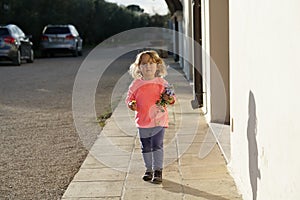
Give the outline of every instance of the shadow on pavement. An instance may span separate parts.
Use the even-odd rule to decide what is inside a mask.
[[[213,194],[203,191],[187,186],[181,184],[168,180],[164,179],[162,185],[164,190],[166,190],[175,193],[181,193],[183,192],[184,194],[191,195],[197,197],[201,197],[210,200],[229,200],[229,199]]]

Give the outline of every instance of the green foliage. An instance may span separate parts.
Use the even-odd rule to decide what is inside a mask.
[[[112,114],[112,113],[113,112],[110,111],[106,112],[98,117],[97,118],[96,120],[100,126],[100,127],[104,127],[106,123],[106,120],[110,118]]]
[[[27,34],[31,34],[36,48],[37,48],[43,27],[48,24],[71,24],[75,25],[82,36],[85,44],[91,45],[95,45],[109,37],[120,32],[134,28],[150,26],[165,27],[170,16],[162,16],[158,15],[150,16],[144,13],[138,13],[124,7],[120,7],[116,4],[107,2],[103,0],[39,0],[0,0],[0,24],[6,24],[10,23],[17,24]]]

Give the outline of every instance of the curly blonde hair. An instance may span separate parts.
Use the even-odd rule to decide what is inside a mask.
[[[140,66],[142,60],[142,56],[146,54],[150,56],[151,60],[155,63],[157,63],[157,70],[155,74],[156,77],[165,77],[167,74],[167,68],[165,63],[161,57],[160,57],[156,51],[152,50],[148,50],[140,53],[136,56],[136,58],[135,62],[130,65],[129,72],[134,79],[137,79],[142,77],[143,76],[142,74],[139,66]]]

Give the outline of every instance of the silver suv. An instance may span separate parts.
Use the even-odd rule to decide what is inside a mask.
[[[34,62],[34,52],[32,48],[33,44],[30,40],[31,36],[26,36],[22,30],[16,25],[12,24],[8,24],[10,25],[0,26],[0,60],[3,61],[12,61],[14,65],[18,65],[17,66],[21,65],[21,60],[25,60],[30,63]]]
[[[81,56],[82,54],[82,43],[83,41],[75,27],[72,25],[47,25],[44,29],[42,33],[41,42],[41,46],[42,56],[46,56],[50,53],[51,57],[54,53],[68,52],[72,52],[73,56]]]

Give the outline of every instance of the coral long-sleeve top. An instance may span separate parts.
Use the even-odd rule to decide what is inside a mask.
[[[128,103],[134,100],[136,101],[137,109],[135,112],[135,122],[137,127],[142,128],[150,128],[158,126],[168,127],[168,113],[166,107],[157,106],[156,103],[158,99],[159,101],[161,94],[165,91],[165,86],[169,83],[165,79],[158,77],[151,80],[136,79],[130,84],[129,88],[125,102],[128,106]]]

